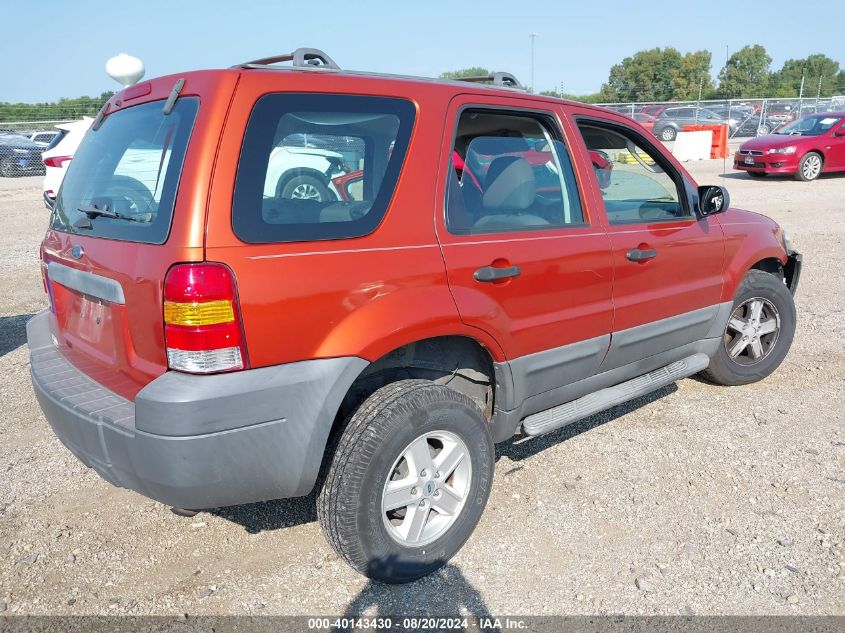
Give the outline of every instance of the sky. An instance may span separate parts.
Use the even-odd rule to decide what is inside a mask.
[[[536,33],[534,70],[536,90],[554,89],[576,94],[596,92],[607,79],[610,66],[641,49],[672,46],[683,52],[704,49],[712,51],[714,76],[725,62],[726,46],[732,52],[747,44],[764,44],[777,70],[787,58],[801,58],[820,51],[845,65],[845,45],[840,11],[830,20],[812,10],[809,19],[795,20],[795,1],[768,0],[763,4],[732,1],[598,0],[574,2],[559,0],[370,1],[302,0],[295,1],[221,0],[116,0],[5,0],[2,11],[4,36],[0,51],[0,101],[38,102],[99,93],[119,87],[104,71],[105,60],[121,52],[142,58],[148,78],[187,70],[222,67],[303,47],[323,48],[342,68],[427,76],[472,65],[515,74],[525,84],[531,84],[531,33]],[[10,25],[17,25],[18,41]]]

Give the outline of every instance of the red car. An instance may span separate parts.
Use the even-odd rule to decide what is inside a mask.
[[[753,383],[774,372],[789,352],[797,321],[793,299],[802,262],[779,225],[763,216],[731,207],[724,187],[699,186],[663,145],[632,119],[602,108],[531,94],[496,73],[493,86],[342,71],[324,52],[304,48],[290,54],[217,70],[189,72],[144,81],[113,96],[93,123],[68,168],[40,252],[47,308],[27,323],[33,387],[46,419],[65,446],[106,480],[188,512],[316,493],[316,513],[331,546],[356,570],[384,582],[407,582],[439,568],[464,545],[480,518],[493,486],[497,443],[519,435],[537,437],[696,373],[724,386]],[[299,172],[326,185],[334,177],[339,196],[301,196],[276,186],[273,153],[279,139],[309,137],[331,147],[355,147],[343,169],[334,161],[319,171],[303,152]]]
[[[753,177],[763,177],[769,174],[795,175],[798,180],[811,181],[826,173],[845,171],[845,112],[830,112],[810,115],[786,125],[774,133],[749,140],[742,144],[735,156],[734,169],[745,170]]]

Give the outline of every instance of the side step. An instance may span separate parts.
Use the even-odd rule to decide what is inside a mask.
[[[656,390],[680,379],[685,378],[706,369],[710,361],[706,354],[698,353],[638,377],[611,387],[606,388],[553,408],[528,416],[523,422],[523,431],[530,436],[542,435],[594,414]]]

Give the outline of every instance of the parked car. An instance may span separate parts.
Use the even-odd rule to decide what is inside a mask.
[[[522,92],[513,76],[496,73],[492,85],[344,72],[322,51],[306,50],[222,70],[190,72],[145,81],[115,94],[82,141],[67,171],[39,254],[49,306],[26,324],[33,386],[46,419],[65,446],[104,479],[190,513],[204,509],[308,494],[317,486],[317,516],[332,547],[357,571],[384,582],[406,582],[438,569],[463,546],[480,519],[493,481],[496,442],[544,434],[695,373],[724,386],[756,382],[774,372],[789,351],[797,321],[793,301],[802,262],[779,225],[762,215],[730,208],[728,191],[719,186],[699,186],[664,147],[629,118],[602,108]],[[363,153],[357,167],[357,190],[350,198],[287,197],[276,185],[273,149],[281,138],[305,133],[356,141]]]
[[[656,117],[649,114],[640,112],[641,113],[635,113],[631,118],[637,122],[647,130],[652,131],[656,121]]]
[[[656,118],[665,110],[667,106],[662,104],[649,104],[643,106],[639,111],[640,113],[645,114],[652,116]]]
[[[59,131],[37,131],[29,135],[30,140],[43,147],[49,146],[52,141],[59,135]]]
[[[708,106],[708,109],[722,119],[726,121],[730,120],[735,121],[730,133],[732,137],[756,136],[769,133],[773,130],[769,125],[761,121],[759,114],[755,114],[754,109],[750,107],[736,106]]]
[[[41,152],[43,148],[24,136],[16,134],[0,134],[0,177],[15,177],[29,175],[38,175],[44,173],[44,168],[41,162]]]
[[[779,127],[796,119],[797,118],[799,109],[797,104],[785,102],[783,103],[770,103],[766,105],[763,115],[765,123],[769,130],[773,131]]]
[[[657,137],[664,141],[673,141],[685,125],[695,125],[699,124],[710,125],[727,124],[729,128],[729,134],[733,134],[737,124],[736,119],[726,119],[710,109],[684,106],[684,107],[668,108],[662,111],[653,124],[652,131]]]
[[[752,139],[742,144],[735,156],[734,168],[745,171],[755,177],[763,177],[770,174],[784,174],[793,175],[800,180],[807,181],[815,180],[823,173],[828,173],[845,171],[845,111],[810,115],[786,125],[773,134]]]
[[[43,199],[47,208],[52,208],[65,174],[75,152],[93,121],[92,117],[84,117],[82,120],[68,123],[64,123],[56,125],[58,133],[44,151],[42,157],[45,170],[45,176],[43,184]]]

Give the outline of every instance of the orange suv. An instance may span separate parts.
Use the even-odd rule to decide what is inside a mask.
[[[471,81],[444,81],[343,71],[322,51],[301,48],[290,55],[145,81],[120,91],[103,107],[74,157],[55,203],[40,255],[49,307],[27,324],[33,386],[46,418],[65,446],[106,480],[180,509],[197,510],[308,494],[318,486],[317,511],[328,541],[353,568],[375,579],[397,583],[420,577],[443,565],[467,540],[485,508],[493,478],[495,441],[543,434],[697,372],[719,385],[738,385],[763,379],[783,361],[792,341],[796,320],[793,298],[802,262],[777,224],[764,216],[731,208],[722,187],[700,187],[651,135],[629,118],[605,109],[529,94],[505,72]],[[296,187],[277,181],[295,176]]]

